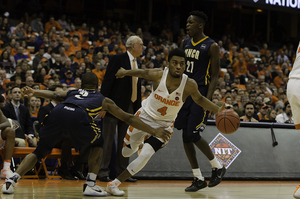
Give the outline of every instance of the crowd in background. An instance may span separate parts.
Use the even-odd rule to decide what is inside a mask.
[[[143,69],[162,68],[167,66],[168,55],[169,51],[179,46],[181,41],[188,36],[182,28],[179,33],[173,34],[170,28],[155,28],[156,34],[152,33],[147,25],[130,28],[129,23],[107,20],[99,20],[98,24],[88,26],[85,22],[78,26],[74,24],[63,15],[58,19],[52,16],[47,18],[34,14],[20,20],[10,19],[6,12],[0,19],[0,92],[3,96],[1,103],[1,108],[12,101],[11,88],[29,86],[35,89],[47,89],[54,85],[62,85],[63,90],[81,88],[81,76],[87,72],[92,72],[97,75],[99,82],[99,91],[108,64],[111,57],[126,51],[125,44],[128,37],[135,34],[142,38],[146,48],[138,61]],[[291,44],[283,44],[280,49],[269,49],[267,43],[261,44],[259,52],[253,53],[241,38],[235,42],[229,35],[225,35],[220,38],[214,38],[220,47],[220,62],[221,70],[218,84],[212,99],[215,103],[222,101],[227,103],[238,113],[241,118],[246,114],[249,121],[275,121],[280,122],[279,115],[285,114],[285,123],[293,123],[286,95],[286,88],[288,80],[288,76],[295,58],[295,46]],[[32,117],[36,117],[39,107],[50,102],[43,99],[36,98],[31,100],[21,99],[22,103],[27,106]],[[148,97],[152,90],[152,81],[142,80],[142,100]],[[246,110],[246,105],[253,106],[253,110],[249,114]],[[250,119],[247,115],[251,115],[255,120]],[[212,112],[209,117],[214,118]]]

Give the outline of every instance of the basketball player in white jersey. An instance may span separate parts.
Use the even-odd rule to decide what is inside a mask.
[[[290,104],[294,120],[295,127],[298,131],[300,128],[300,91],[299,93],[300,87],[300,41],[296,52],[296,57],[292,70],[289,75],[289,79],[287,87],[287,97]],[[294,193],[294,198],[300,199],[300,185],[298,185],[297,188]]]
[[[135,76],[154,81],[153,82],[153,91],[148,98],[142,102],[142,107],[137,111],[136,115],[145,123],[153,127],[164,127],[173,133],[173,124],[176,117],[186,98],[191,95],[192,99],[200,106],[204,107],[206,109],[217,113],[221,111],[225,108],[225,104],[221,107],[219,107],[206,98],[202,96],[198,90],[197,82],[183,74],[186,66],[185,54],[183,50],[179,49],[174,49],[169,54],[168,62],[169,67],[163,70],[159,69],[141,70],[143,69],[127,70],[120,68],[115,77],[122,78],[125,76]],[[128,165],[127,169],[114,180],[107,184],[107,192],[120,197],[126,193],[118,189],[118,187],[121,183],[141,170],[146,164],[154,153],[167,144],[161,139],[134,128],[130,126],[124,139],[124,146],[122,151],[123,157],[128,157],[137,151],[140,145],[144,142],[142,149],[138,157]]]

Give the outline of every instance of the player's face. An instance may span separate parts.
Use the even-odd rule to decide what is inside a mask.
[[[198,33],[202,28],[203,27],[203,23],[199,23],[199,21],[196,16],[191,15],[187,20],[186,28],[187,32],[187,34],[188,34],[192,37]]]
[[[169,66],[169,71],[172,77],[176,78],[180,78],[182,75],[185,69],[185,61],[184,57],[177,56],[173,56],[170,61]]]

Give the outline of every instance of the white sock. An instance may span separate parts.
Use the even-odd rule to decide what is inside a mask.
[[[215,159],[210,160],[210,162],[213,168],[217,168],[220,169],[223,167],[220,163],[216,157],[213,158]]]
[[[3,166],[3,170],[10,170],[11,161],[10,163],[10,161],[8,162],[9,161],[4,161]]]
[[[117,187],[121,184],[121,180],[120,182],[116,177],[110,184],[114,185],[112,186],[117,186]]]
[[[96,180],[97,175],[93,173],[88,173],[87,177],[86,178],[86,184],[91,187],[95,185],[97,183],[95,182]]]
[[[203,177],[201,172],[199,167],[198,169],[197,167],[197,169],[192,169],[194,177],[195,177],[203,181],[204,181],[204,177]]]

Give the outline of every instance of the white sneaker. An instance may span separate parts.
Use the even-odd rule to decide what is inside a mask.
[[[294,197],[295,198],[300,199],[300,186],[299,184],[296,188],[296,189],[293,195]]]
[[[118,189],[118,186],[111,182],[110,181],[107,185],[106,191],[111,194],[115,196],[122,196],[126,193],[123,191]]]
[[[86,184],[84,184],[83,189],[83,195],[90,196],[105,196],[107,195],[107,191],[106,193],[100,186],[95,185],[92,187],[91,187]]]
[[[13,188],[15,185],[15,181],[11,179],[7,179],[3,185],[2,188],[2,193],[5,194],[12,194],[14,193],[14,189]]]
[[[1,179],[5,179],[6,178],[7,179],[11,177],[11,175],[12,177],[14,173],[9,169],[4,169],[6,170],[2,169],[1,172],[0,177]]]

